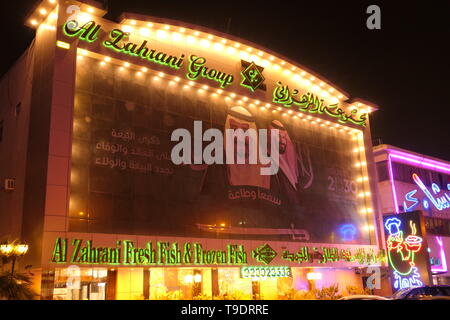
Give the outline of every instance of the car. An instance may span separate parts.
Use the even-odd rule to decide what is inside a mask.
[[[418,299],[419,300],[449,300],[450,302],[450,297],[448,296],[425,296]]]
[[[385,297],[374,295],[351,295],[338,299],[341,300],[390,300],[390,299]]]
[[[450,297],[450,286],[446,285],[435,285],[431,286],[416,286],[408,288],[403,289],[396,292],[391,298],[395,300],[426,300],[426,298],[437,297],[432,300],[439,300],[438,297]],[[445,299],[440,299],[443,300]]]

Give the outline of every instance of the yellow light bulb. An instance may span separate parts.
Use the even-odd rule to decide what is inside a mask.
[[[167,33],[163,30],[158,30],[156,34],[158,38],[163,39],[167,38]]]
[[[150,30],[146,28],[141,28],[140,31],[140,35],[145,37],[149,37],[150,35]]]

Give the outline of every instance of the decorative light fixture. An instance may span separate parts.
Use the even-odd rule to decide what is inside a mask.
[[[12,267],[11,274],[15,273],[14,272],[15,263],[17,258],[19,258],[23,256],[28,252],[29,246],[16,240],[12,242],[8,243],[0,244],[0,255],[5,257],[6,258],[11,258],[12,260]]]
[[[202,275],[200,274],[195,274],[194,277],[194,282],[196,283],[200,283],[202,280]]]

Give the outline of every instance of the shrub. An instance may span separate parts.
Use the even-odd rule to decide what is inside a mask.
[[[243,293],[242,291],[236,290],[232,290],[234,291],[229,291],[223,294],[221,294],[217,296],[215,296],[213,300],[252,300],[252,295]]]
[[[205,294],[202,294],[198,295],[194,297],[193,296],[193,300],[212,300],[211,296]]]
[[[287,290],[282,294],[279,297],[280,300],[316,300],[316,297],[315,292],[311,291],[301,290],[296,290],[292,288]]]
[[[371,293],[370,289],[366,288],[363,289],[359,287],[355,286],[348,285],[346,288],[348,295],[370,295]]]
[[[329,287],[323,287],[322,289],[318,290],[316,288],[315,292],[316,298],[319,300],[336,300],[342,298],[342,295],[339,294],[339,286],[338,284],[334,284]]]

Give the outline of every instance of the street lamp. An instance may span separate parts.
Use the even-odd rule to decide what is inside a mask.
[[[0,255],[1,255],[7,258],[12,258],[12,269],[11,274],[14,274],[15,263],[17,258],[24,256],[27,252],[29,247],[28,245],[23,243],[19,243],[18,241],[11,242],[13,243],[0,244]]]

